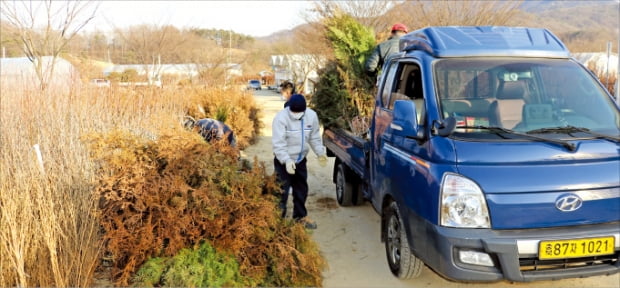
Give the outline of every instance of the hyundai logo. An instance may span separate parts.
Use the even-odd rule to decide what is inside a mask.
[[[583,201],[580,197],[575,194],[570,193],[572,194],[563,194],[559,196],[555,203],[556,208],[564,212],[570,212],[574,211],[578,209],[582,206],[583,202]]]

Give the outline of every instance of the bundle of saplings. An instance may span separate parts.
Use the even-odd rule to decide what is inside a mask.
[[[331,18],[327,18],[324,23],[325,34],[334,54],[334,58],[319,72],[320,78],[316,86],[316,90],[311,99],[311,105],[316,111],[322,124],[328,128],[341,128],[354,131],[359,130],[354,123],[368,119],[371,115],[374,104],[374,78],[366,75],[364,68],[365,60],[375,47],[376,43],[372,29],[365,27],[349,15],[342,14]]]
[[[326,265],[316,245],[302,226],[282,219],[279,215],[275,193],[279,188],[274,177],[267,174],[263,165],[255,160],[252,167],[240,166],[237,148],[228,146],[225,141],[206,143],[199,134],[180,129],[162,132],[155,140],[125,131],[114,131],[107,134],[90,135],[86,140],[98,169],[98,181],[95,191],[100,196],[99,215],[103,232],[105,257],[111,264],[111,279],[119,286],[135,285],[140,286],[231,287],[278,286],[322,286],[321,272]]]

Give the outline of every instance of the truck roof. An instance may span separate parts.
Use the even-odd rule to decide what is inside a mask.
[[[400,42],[400,50],[408,52],[416,50],[422,50],[435,57],[449,57],[504,56],[570,58],[570,53],[563,43],[551,32],[547,29],[541,28],[512,27],[502,26],[441,26],[439,27],[428,27],[413,31],[401,37]]]

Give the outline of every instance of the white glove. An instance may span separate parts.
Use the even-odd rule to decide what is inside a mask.
[[[295,174],[295,171],[296,167],[294,161],[289,159],[288,161],[287,159],[285,166],[286,164],[286,171],[290,174]]]
[[[318,156],[319,165],[322,167],[326,167],[328,159],[327,159],[326,155],[322,155]]]

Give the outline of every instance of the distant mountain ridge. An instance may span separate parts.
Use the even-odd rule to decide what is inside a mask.
[[[581,1],[550,0],[525,0],[521,5],[522,9],[528,12],[540,12],[549,10],[553,10],[565,8],[574,8],[582,6],[603,5],[618,3],[618,1],[603,0]]]
[[[615,33],[617,38],[620,15],[620,2],[616,1],[574,1],[540,0],[526,0],[521,6],[522,10],[538,17],[537,25],[542,26],[558,33],[562,33],[579,30],[591,31],[600,30],[606,30]]]

